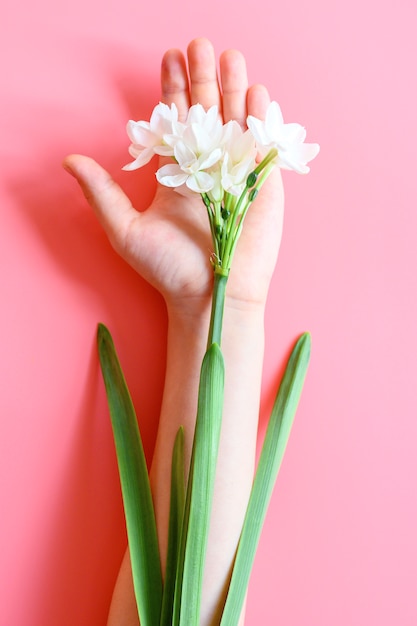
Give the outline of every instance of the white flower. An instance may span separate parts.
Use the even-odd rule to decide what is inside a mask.
[[[218,107],[214,105],[206,111],[201,104],[194,104],[189,110],[185,122],[174,121],[172,125],[172,131],[164,136],[164,141],[173,148],[178,141],[183,138],[184,133],[188,127],[197,126],[205,131],[213,144],[220,144],[222,136],[222,125],[219,119],[218,111]]]
[[[212,107],[206,112],[200,104],[191,107],[185,124],[178,122],[173,125],[173,132],[171,136],[165,136],[165,140],[172,146],[176,163],[166,165],[160,168],[156,174],[158,182],[169,187],[179,187],[185,184],[192,192],[205,193],[214,188],[215,181],[209,170],[218,163],[222,155],[221,141],[222,137],[222,125],[218,117],[217,107]]]
[[[221,175],[221,160],[215,167],[211,169],[210,173],[213,183],[213,185],[207,195],[212,202],[216,204],[220,204],[223,200],[224,196],[224,189],[222,184]]]
[[[235,121],[230,121],[224,127],[224,155],[221,167],[221,183],[224,190],[236,196],[240,196],[246,184],[246,180],[248,176],[256,167],[256,147],[254,138],[251,132],[248,130],[244,132],[239,124]]]
[[[278,152],[277,161],[277,165],[284,169],[294,170],[299,173],[308,173],[311,169],[305,164],[317,156],[320,148],[318,144],[305,144],[306,131],[304,127],[297,123],[284,124],[283,118],[280,107],[277,102],[271,102],[266,113],[265,122],[248,115],[247,123],[256,141],[259,152],[263,157],[271,148],[276,148]]]
[[[218,107],[215,105],[211,107],[206,111],[201,104],[196,104],[190,107],[185,124],[186,127],[197,125],[207,133],[211,137],[211,141],[216,144],[220,143],[222,135],[222,124],[219,118]]]
[[[148,163],[155,154],[166,156],[173,156],[173,148],[165,142],[164,136],[170,136],[173,132],[173,125],[178,121],[178,113],[175,103],[170,106],[160,102],[154,109],[149,122],[130,120],[127,125],[127,132],[132,143],[129,148],[129,154],[136,159],[122,168],[125,170],[132,170],[137,169]]]

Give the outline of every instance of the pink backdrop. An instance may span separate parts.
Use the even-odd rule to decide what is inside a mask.
[[[95,350],[96,323],[103,320],[114,334],[140,417],[148,458],[152,453],[164,371],[165,313],[160,297],[115,256],[71,178],[60,169],[61,158],[72,150],[92,155],[109,168],[141,207],[152,194],[152,171],[145,189],[135,189],[136,177],[119,171],[127,158],[126,119],[147,116],[159,97],[159,60],[166,47],[185,47],[190,39],[201,34],[212,38],[217,50],[238,46],[247,56],[251,81],[265,82],[287,118],[307,125],[308,140],[321,142],[322,150],[308,177],[286,174],[286,218],[284,239],[268,307],[262,426],[289,346],[302,330],[311,330],[313,342],[312,364],[294,429],[267,521],[251,581],[247,625],[324,626],[413,626],[417,623],[416,376],[417,330],[416,281],[416,9],[413,0],[287,1],[242,5],[241,0],[179,3],[87,0],[26,2],[4,4],[2,12],[0,103],[1,221],[0,237],[1,331],[0,457],[1,501],[0,567],[1,585],[0,622],[2,626],[102,626],[126,538],[111,434]]]

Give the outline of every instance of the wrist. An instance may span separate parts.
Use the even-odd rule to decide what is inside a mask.
[[[212,302],[212,294],[200,297],[175,298],[166,301],[169,324],[174,326],[188,330],[188,332],[208,332]],[[263,319],[265,313],[266,301],[266,297],[258,300],[241,298],[229,294],[227,287],[224,305],[225,314],[227,318],[235,320],[236,323],[256,323]]]
[[[207,346],[210,324],[211,298],[204,302],[183,302],[179,305],[167,307],[168,313],[168,322],[169,342],[186,346],[194,352],[199,352],[202,358]],[[264,324],[265,304],[237,300],[226,296],[223,317],[222,340],[232,344],[240,337],[247,335],[263,334]]]

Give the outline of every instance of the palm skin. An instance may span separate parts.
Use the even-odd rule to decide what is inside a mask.
[[[162,294],[168,306],[193,313],[209,302],[212,287],[213,273],[209,262],[212,246],[206,209],[200,198],[186,198],[171,189],[158,185],[153,201],[147,210],[139,213],[132,206],[130,201],[121,189],[101,167],[90,158],[72,154],[64,162],[65,167],[76,177],[115,249],[130,265]],[[217,77],[214,50],[207,39],[196,39],[188,46],[188,73],[185,57],[177,50],[169,50],[163,58],[161,72],[162,101],[169,105],[174,101],[178,108],[180,119],[184,119],[191,104],[199,102],[206,108],[217,104],[224,122],[235,119],[244,126],[248,114],[262,118],[269,101],[268,93],[262,85],[256,85],[248,89],[244,57],[236,50],[229,50],[220,56],[220,78]],[[277,169],[271,175],[249,211],[236,252],[228,284],[228,303],[238,306],[264,304],[277,255],[282,231],[283,192],[280,174]]]

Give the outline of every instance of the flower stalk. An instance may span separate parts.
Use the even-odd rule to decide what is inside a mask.
[[[220,347],[221,343],[221,338],[226,289],[228,278],[228,273],[224,273],[220,268],[216,267],[214,274],[214,279],[211,314],[207,345],[208,349],[212,343],[217,343]]]
[[[214,278],[211,314],[207,347],[214,343],[221,345],[221,336],[226,289],[227,282],[236,246],[243,227],[243,222],[248,210],[273,168],[273,161],[278,153],[275,149],[271,149],[263,160],[247,177],[245,187],[237,201],[231,193],[225,193],[223,206],[210,201],[208,194],[202,194],[202,199],[207,209],[213,243],[215,250],[212,256],[212,264],[214,268]]]
[[[196,421],[188,483],[184,484],[183,430],[179,430],[173,453],[169,542],[165,586],[163,590],[155,519],[147,469],[133,407],[109,331],[100,324],[98,334],[99,354],[113,426],[127,526],[136,599],[142,626],[199,626],[203,576],[222,418],[224,385],[224,362],[220,346],[227,284],[233,258],[248,210],[275,166],[303,173],[310,171],[306,163],[318,155],[318,144],[304,144],[305,129],[298,124],[284,124],[279,106],[275,101],[268,108],[265,121],[248,116],[246,132],[234,121],[221,125],[216,106],[206,112],[201,105],[192,105],[185,123],[179,122],[176,105],[157,104],[149,122],[128,122],[128,133],[132,142],[129,151],[135,160],[124,168],[132,171],[148,162],[154,154],[171,157],[173,162],[157,170],[158,183],[174,188],[177,192],[200,197],[206,206],[214,250],[210,259],[214,274],[211,312],[206,352],[201,366]],[[285,449],[310,358],[310,336],[304,332],[293,349],[279,389],[259,461],[234,565],[221,626],[237,626],[255,554],[268,504]]]

